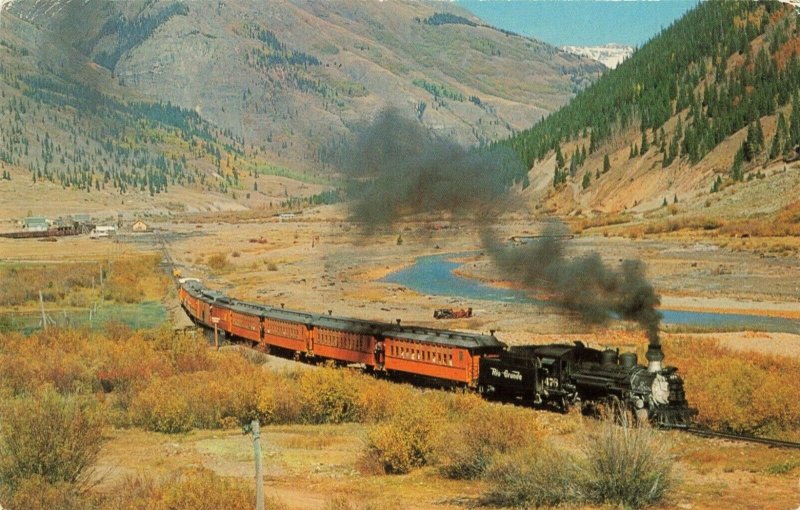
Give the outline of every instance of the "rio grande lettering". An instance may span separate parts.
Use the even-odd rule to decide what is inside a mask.
[[[501,377],[506,379],[510,379],[520,381],[522,381],[522,374],[518,371],[510,371],[506,369],[502,371],[494,367],[490,367],[491,369],[492,376],[500,378]]]

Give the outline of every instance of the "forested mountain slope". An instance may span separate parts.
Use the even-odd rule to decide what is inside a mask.
[[[138,0],[115,2],[33,0],[12,2],[4,11],[4,34],[39,30],[38,39],[48,39],[85,59],[121,93],[170,104],[189,110],[246,146],[253,146],[276,161],[317,172],[326,170],[333,152],[346,143],[354,126],[385,106],[393,106],[439,132],[464,144],[487,143],[523,128],[565,103],[568,98],[600,73],[604,66],[563,52],[544,43],[493,29],[462,9],[447,3],[332,1],[284,0],[280,1],[230,0],[215,2],[185,2],[169,0]],[[37,41],[29,41],[31,54],[37,54]]]
[[[629,59],[582,92],[567,106],[527,130],[500,143],[512,147],[533,171],[517,179],[532,184],[528,192],[539,198],[548,197],[548,209],[568,213],[598,211],[652,210],[687,198],[706,207],[733,193],[753,191],[764,200],[755,210],[747,199],[727,212],[756,214],[779,209],[796,200],[797,179],[792,164],[800,138],[800,25],[795,8],[779,2],[711,1],[703,2],[632,55]]]

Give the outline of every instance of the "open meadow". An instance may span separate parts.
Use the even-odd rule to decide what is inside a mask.
[[[168,324],[186,325],[162,254],[162,238],[178,272],[236,297],[285,307],[348,316],[495,333],[508,344],[582,341],[596,347],[607,346],[636,351],[642,360],[647,340],[633,323],[588,327],[553,307],[428,295],[379,280],[424,255],[453,253],[465,275],[503,288],[504,284],[480,249],[477,229],[465,223],[420,220],[371,236],[362,235],[339,206],[325,206],[283,219],[251,212],[184,215],[152,224],[159,234],[121,235],[115,240],[60,239],[57,243],[2,240],[3,317],[38,311],[40,289],[48,315],[95,306],[99,309],[156,302],[163,311],[160,328],[142,329],[110,319],[24,335],[6,330],[0,338],[0,393],[6,419],[3,423],[3,505],[12,508],[251,508],[254,496],[251,440],[240,427],[254,417],[261,418],[266,495],[273,508],[435,508],[568,504],[578,508],[603,508],[604,504],[659,508],[792,508],[799,503],[800,454],[792,451],[690,436],[682,433],[632,429],[627,440],[619,428],[573,412],[566,415],[481,401],[474,395],[419,389],[366,377],[348,369],[313,367],[235,347],[214,351],[202,333],[176,332]],[[800,377],[797,334],[667,327],[662,336],[667,363],[678,367],[686,382],[688,400],[700,410],[699,423],[716,428],[800,441],[800,413],[790,381]],[[575,250],[598,250],[610,263],[624,257],[643,257],[666,306],[713,311],[736,311],[797,319],[793,256],[766,257],[745,248],[731,248],[696,232],[634,239],[583,235],[572,241]],[[610,455],[644,456],[658,460],[634,473],[598,473]],[[432,319],[433,308],[473,306],[476,316],[445,323]],[[501,231],[508,236],[535,233],[538,225],[522,217],[510,219]],[[636,486],[614,494],[602,482],[616,476],[634,477]],[[43,448],[62,453],[42,464],[31,463],[31,455]],[[753,284],[744,287],[731,277],[745,269]],[[660,479],[650,495],[636,491]]]

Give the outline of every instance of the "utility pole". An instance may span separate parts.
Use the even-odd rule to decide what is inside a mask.
[[[264,510],[264,493],[263,484],[262,459],[260,441],[260,424],[258,419],[253,419],[250,426],[253,437],[253,443],[255,460],[256,478],[256,510]]]

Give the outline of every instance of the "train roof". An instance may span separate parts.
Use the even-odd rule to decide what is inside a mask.
[[[280,308],[271,308],[262,315],[267,318],[284,321],[300,323],[307,325],[313,324],[314,316],[313,314],[297,311],[288,310]]]
[[[504,348],[505,344],[492,335],[487,335],[429,328],[418,326],[401,326],[390,323],[327,315],[315,314],[283,309],[229,298],[223,293],[205,288],[199,280],[187,279],[180,283],[186,291],[195,297],[209,300],[227,308],[272,319],[299,323],[359,334],[380,335],[388,337],[472,349],[498,350]]]
[[[359,334],[380,334],[393,326],[390,324],[372,321],[327,315],[315,315],[312,324],[318,327],[351,332]]]
[[[411,326],[402,326],[386,333],[385,336],[390,337],[443,345],[473,349],[489,349],[493,348],[500,349],[505,347],[505,344],[492,335],[487,335],[472,333],[468,333]]]
[[[575,342],[575,344],[557,344],[535,345],[515,346],[509,347],[509,353],[513,355],[528,357],[538,356],[542,357],[559,358],[577,349],[584,349],[583,343]]]

